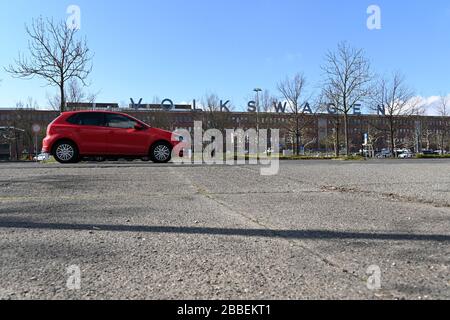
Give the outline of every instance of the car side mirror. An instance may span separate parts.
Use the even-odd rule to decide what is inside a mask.
[[[135,130],[139,131],[144,130],[144,127],[142,125],[138,124],[137,123],[134,127]]]

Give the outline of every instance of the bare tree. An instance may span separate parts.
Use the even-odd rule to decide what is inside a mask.
[[[295,142],[296,148],[295,154],[299,156],[299,151],[302,138],[302,132],[311,119],[311,116],[305,105],[307,100],[305,96],[306,90],[306,79],[304,75],[299,73],[292,78],[287,78],[279,83],[277,87],[282,96],[286,101],[289,109],[292,114],[292,119],[289,121],[287,130],[295,136]]]
[[[270,112],[274,110],[274,105],[276,104],[277,100],[277,98],[271,94],[269,90],[264,90],[264,91],[260,97],[259,98],[259,106],[262,112],[266,112],[266,113]]]
[[[13,147],[18,161],[19,157],[20,149],[19,145],[24,146],[26,151],[32,152],[34,145],[34,134],[32,131],[32,126],[35,120],[30,119],[29,115],[29,111],[24,108],[28,108],[26,104],[21,101],[17,101],[15,110],[12,113],[10,118],[5,122],[6,126],[10,128],[10,136],[9,140]],[[39,135],[39,142],[43,138],[44,130]],[[30,100],[35,100],[31,98],[27,98]]]
[[[94,103],[96,99],[98,94],[96,93],[87,93],[76,79],[73,79],[69,81],[67,88],[66,94],[65,94],[67,98],[66,97],[67,102],[78,103],[86,102],[87,103]]]
[[[427,116],[427,106],[426,102],[420,97],[416,96],[410,99],[407,107],[405,113],[406,113],[413,116]]]
[[[422,138],[425,142],[426,146],[426,150],[431,150],[432,140],[436,137],[435,134],[434,130],[428,127],[430,126],[426,125],[425,124],[425,128],[422,129]]]
[[[369,123],[368,134],[368,144],[375,146],[382,140],[383,140],[384,136],[383,131],[378,129],[377,126],[373,125],[374,124]]]
[[[25,107],[25,103],[21,100],[20,100],[16,102],[15,105],[15,109],[18,110],[23,110]]]
[[[27,109],[34,109],[34,110],[39,108],[38,102],[32,97],[30,95],[27,99],[26,106]]]
[[[65,109],[70,108],[70,103],[74,104],[83,103],[87,103],[92,104],[96,101],[98,93],[94,93],[86,92],[83,87],[76,79],[73,79],[68,82],[66,86],[64,95],[66,99]],[[51,96],[47,95],[47,99],[50,106],[53,110],[60,110],[61,102],[60,98],[60,94],[55,94],[57,95]]]
[[[443,155],[445,150],[446,150],[447,144],[446,142],[450,133],[450,110],[449,101],[450,97],[441,95],[436,110],[438,113],[438,115],[443,118],[440,121],[439,140],[441,155]]]
[[[230,114],[225,110],[221,110],[221,103],[220,99],[217,94],[213,93],[209,93],[204,96],[201,100],[201,105],[203,112],[204,110],[203,116],[205,117],[203,120],[204,129],[206,130],[212,128],[224,131],[227,127],[231,125]],[[227,105],[227,108],[231,111],[235,108],[231,105]]]
[[[60,112],[64,111],[66,99],[66,83],[73,79],[78,79],[84,85],[86,85],[86,80],[92,69],[90,50],[87,45],[86,40],[80,40],[76,38],[77,29],[69,26],[63,21],[56,23],[51,19],[44,19],[41,17],[32,21],[31,27],[26,26],[26,32],[30,38],[28,47],[30,56],[26,57],[20,53],[14,64],[4,69],[15,77],[29,79],[37,76],[43,78],[49,85],[58,87],[60,94]]]
[[[47,102],[51,109],[56,111],[61,109],[61,105],[60,96],[59,94],[54,95],[50,95],[47,91],[46,96]]]
[[[393,74],[390,79],[382,78],[377,85],[373,99],[374,103],[372,108],[377,111],[379,107],[383,107],[385,113],[385,117],[387,121],[387,128],[389,135],[390,147],[392,154],[396,156],[396,142],[398,139],[398,134],[402,121],[402,116],[407,116],[416,113],[419,109],[419,105],[413,101],[414,93],[406,84],[404,76],[397,72]]]
[[[338,101],[333,99],[336,97],[328,97],[326,91],[323,89],[318,98],[317,105],[319,106],[317,112],[329,114],[328,119],[331,123],[332,127],[331,133],[331,137],[327,137],[325,140],[326,144],[332,144],[334,147],[334,152],[336,157],[340,157],[341,145],[341,116],[334,107],[338,104]],[[330,111],[335,113],[330,113]]]
[[[32,97],[28,97],[25,102],[22,100],[18,100],[15,104],[15,108],[16,110],[31,109],[36,109],[38,108],[38,104],[36,100],[35,101]]]
[[[344,130],[346,150],[347,156],[350,152],[349,133],[349,115],[352,109],[357,103],[361,102],[371,94],[370,85],[372,78],[370,70],[370,63],[366,58],[362,49],[351,48],[347,43],[344,42],[339,44],[336,52],[327,52],[325,64],[322,68],[325,75],[325,80],[323,89],[324,95],[329,101],[334,103],[337,112],[343,115],[344,121]]]
[[[209,93],[211,94],[207,94],[202,98],[201,102],[203,111],[208,112],[219,112],[220,110],[220,100],[217,94],[213,93]]]

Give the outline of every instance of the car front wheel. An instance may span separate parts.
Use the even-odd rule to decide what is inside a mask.
[[[158,163],[166,163],[170,161],[171,159],[172,148],[170,144],[166,142],[158,142],[152,146],[150,153],[150,157],[153,162]]]
[[[55,145],[53,154],[56,160],[60,163],[65,164],[70,163],[74,163],[78,162],[79,156],[77,147],[71,142],[70,142],[62,141],[64,142],[60,142]]]

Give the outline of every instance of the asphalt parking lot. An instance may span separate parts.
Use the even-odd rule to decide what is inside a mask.
[[[193,166],[157,165],[139,162],[127,163],[88,163],[73,165],[6,163],[0,165],[0,299],[450,299],[450,160],[414,160],[365,162],[303,161],[282,162],[279,175],[261,176],[258,166]],[[368,269],[371,265],[379,268],[381,289],[368,288]],[[73,274],[66,272],[71,265],[80,269],[80,289],[66,286]]]

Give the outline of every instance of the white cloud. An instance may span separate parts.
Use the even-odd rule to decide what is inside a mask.
[[[417,105],[421,107],[424,111],[426,115],[438,115],[438,108],[440,104],[441,98],[440,96],[433,96],[425,97],[421,96],[417,96],[412,99],[416,105]],[[448,106],[450,106],[450,94],[446,96],[446,98]]]

